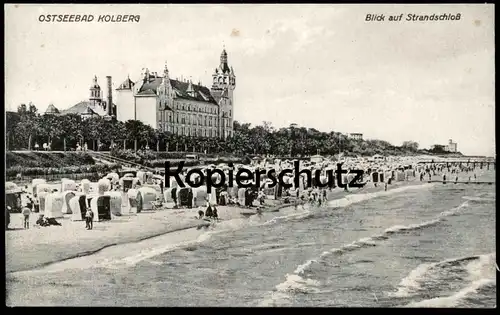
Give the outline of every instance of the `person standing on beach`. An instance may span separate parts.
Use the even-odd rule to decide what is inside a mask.
[[[6,226],[5,225],[7,231],[9,229],[10,219],[10,213],[11,207],[9,206],[7,206],[5,210],[5,214],[6,218],[5,222]]]
[[[23,217],[24,217],[23,221],[23,225],[24,229],[29,229],[29,225],[30,219],[31,210],[27,207],[24,207],[22,210]]]
[[[91,230],[93,227],[93,220],[94,214],[90,207],[88,207],[85,215],[86,223],[86,228],[87,230]]]
[[[35,213],[38,213],[39,211],[39,207],[40,207],[38,199],[36,195],[34,195],[33,202],[33,209]]]

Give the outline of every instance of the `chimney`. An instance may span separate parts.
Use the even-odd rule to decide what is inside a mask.
[[[108,91],[107,100],[107,115],[112,116],[113,114],[112,108],[113,104],[112,99],[112,77],[110,76],[105,77],[107,78]]]

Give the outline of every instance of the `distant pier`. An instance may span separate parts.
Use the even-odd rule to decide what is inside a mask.
[[[495,183],[496,182],[478,181],[453,181],[445,180],[447,181],[439,180],[429,180],[426,182],[430,183],[434,183],[453,184],[477,184],[490,185],[494,185]]]
[[[469,159],[467,160],[436,160],[424,161],[420,161],[416,164],[445,164],[449,166],[454,165],[458,165],[462,166],[464,164],[468,166],[471,165],[475,168],[477,164],[481,169],[485,167],[489,170],[490,166],[493,166],[493,169],[496,170],[496,160],[490,161],[482,159],[481,160],[475,159]]]

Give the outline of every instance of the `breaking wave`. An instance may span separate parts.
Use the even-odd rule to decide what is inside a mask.
[[[276,294],[271,293],[270,297],[262,301],[258,306],[263,306],[276,305],[288,301],[290,297],[287,293],[305,292],[314,293],[318,291],[316,287],[319,282],[302,277],[310,267],[319,262],[332,255],[341,255],[344,253],[354,251],[362,248],[378,246],[378,241],[387,240],[391,235],[403,232],[418,230],[435,225],[442,221],[445,217],[456,214],[462,209],[468,207],[468,200],[461,204],[461,205],[441,213],[434,219],[417,224],[403,225],[396,225],[389,228],[385,229],[383,233],[368,237],[362,238],[339,248],[335,248],[325,251],[317,259],[311,259],[300,265],[294,270],[292,274],[286,274],[284,282],[277,285],[274,290],[280,293]]]
[[[456,275],[457,271],[452,271],[451,268],[458,266],[466,275],[462,280],[466,282],[466,286],[450,296],[440,296],[420,301],[414,301],[405,306],[410,307],[455,307],[460,304],[463,300],[480,289],[485,287],[496,286],[496,278],[495,267],[496,253],[448,259],[438,262],[421,264],[414,269],[399,283],[397,291],[387,294],[391,297],[408,297],[417,296],[421,293],[427,291],[426,285],[430,283],[436,283],[445,282],[448,274],[452,272]]]

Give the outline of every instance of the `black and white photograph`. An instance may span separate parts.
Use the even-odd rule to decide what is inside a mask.
[[[7,306],[124,307],[298,307],[367,308],[497,308],[496,217],[495,72],[494,4],[91,4],[4,4],[5,100],[5,241]]]

